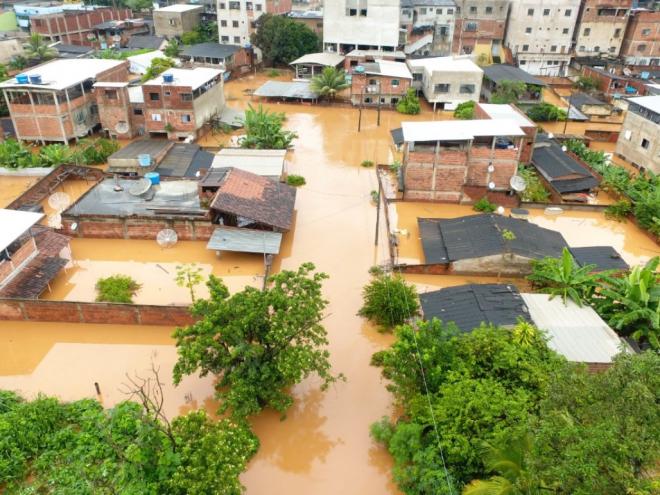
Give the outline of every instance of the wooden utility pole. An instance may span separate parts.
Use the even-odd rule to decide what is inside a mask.
[[[378,168],[376,168],[376,176],[378,185],[377,210],[377,216],[375,234],[375,245],[378,246],[379,236],[379,230],[380,212],[380,208],[382,192],[381,182],[380,177],[378,172]]]
[[[381,106],[381,82],[379,79],[378,84],[378,97],[377,116],[377,126],[380,126]]]
[[[363,89],[361,89],[360,97],[359,112],[358,127],[357,131],[360,132],[361,130],[362,109],[363,104],[363,100],[364,96]]]

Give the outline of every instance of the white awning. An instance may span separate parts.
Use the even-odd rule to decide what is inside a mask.
[[[44,217],[43,213],[30,212],[24,211],[5,209],[0,209],[0,251],[5,249]]]
[[[508,119],[485,119],[481,120],[457,120],[414,122],[402,122],[403,137],[405,142],[453,141],[471,140],[475,137],[486,136],[525,136],[524,132],[514,120]]]

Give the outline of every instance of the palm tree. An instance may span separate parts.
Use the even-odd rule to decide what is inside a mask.
[[[41,35],[37,33],[34,33],[30,35],[28,42],[25,46],[25,53],[27,58],[39,61],[45,60],[56,57],[58,53],[56,49],[48,45],[48,44]]]
[[[310,83],[311,90],[319,94],[320,96],[334,99],[338,92],[349,87],[344,70],[339,70],[333,67],[325,67],[321,74],[313,77]]]
[[[27,66],[28,65],[28,61],[25,57],[21,55],[16,55],[18,56],[13,57],[9,63],[8,62],[8,67],[13,70],[21,70]]]
[[[536,495],[541,493],[544,488],[540,482],[534,479],[527,470],[526,459],[532,450],[531,437],[527,434],[519,434],[506,439],[500,447],[489,443],[484,444],[484,465],[487,471],[497,473],[486,480],[474,480],[464,488],[463,495]]]
[[[602,278],[610,274],[612,272],[602,272],[598,274],[592,273],[597,265],[588,265],[578,266],[568,249],[564,247],[561,258],[547,258],[532,261],[532,272],[527,278],[535,287],[539,288],[541,292],[550,294],[552,298],[560,295],[564,303],[569,299],[573,301],[580,306],[590,299]]]

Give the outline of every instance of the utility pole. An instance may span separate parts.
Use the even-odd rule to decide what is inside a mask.
[[[573,87],[571,87],[571,90],[569,96],[568,102],[568,106],[566,118],[564,122],[564,127],[563,131],[564,137],[566,134],[568,121],[569,119],[571,106],[573,93]]]
[[[380,207],[382,192],[381,182],[378,170],[376,167],[376,175],[378,186],[377,210],[377,214],[375,234],[375,246],[378,246],[379,234]]]
[[[364,95],[363,90],[362,88],[361,90],[360,97],[359,112],[358,127],[357,131],[360,132],[361,130],[362,109]]]
[[[381,91],[382,85],[381,87],[381,82],[382,81],[378,80],[377,89],[378,87],[378,96],[377,117],[377,126],[380,126],[381,106],[381,95],[382,95]]]

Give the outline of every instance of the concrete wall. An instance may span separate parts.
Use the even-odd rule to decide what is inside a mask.
[[[400,9],[398,0],[328,0],[324,1],[323,42],[326,49],[342,52],[340,44],[378,48],[382,47],[395,48],[399,43],[399,23]],[[363,9],[367,10],[367,16],[355,15],[349,15],[349,9],[355,9],[359,13]]]
[[[513,254],[498,254],[479,258],[460,260],[452,263],[452,271],[457,273],[476,274],[490,274],[495,275],[499,274],[508,275],[521,275],[531,273],[531,259]]]
[[[0,40],[0,63],[5,64],[9,63],[14,57],[18,56],[23,55],[24,51],[23,44],[26,40],[23,38],[12,38],[8,39]]]
[[[518,61],[520,68],[532,74],[551,76],[564,76],[569,63],[573,33],[578,17],[580,5],[580,0],[522,0],[511,4],[505,40],[506,46],[510,48],[512,54]]]
[[[406,44],[409,44],[426,35],[433,34],[432,52],[436,55],[448,55],[451,53],[456,17],[456,7],[441,5],[433,6],[420,2],[419,4],[412,7],[401,8],[400,19],[400,23],[401,27],[406,29]],[[430,27],[430,29],[418,35],[413,35],[412,30],[416,27]]]
[[[483,77],[483,72],[432,71],[424,70],[422,77],[422,92],[429,103],[444,104],[445,109],[453,109],[459,104],[466,101],[478,101],[479,99]],[[450,84],[448,93],[438,93],[434,91],[437,84]],[[460,93],[461,85],[467,85],[469,84],[475,85],[475,89],[473,93]]]
[[[621,48],[628,21],[628,14],[633,0],[586,0],[582,7],[579,24],[576,29],[576,40],[575,51],[577,56],[597,56],[603,54],[607,54],[611,56],[617,56]],[[606,7],[614,12],[602,10]]]
[[[628,111],[625,118],[616,146],[616,153],[638,166],[649,170],[657,174],[660,173],[660,124],[655,123],[633,112]],[[641,144],[643,139],[648,140],[649,144],[647,149],[642,148]]]
[[[473,53],[476,44],[490,44],[503,41],[504,37],[509,6],[509,0],[495,0],[485,3],[481,0],[456,0],[457,8],[453,43],[452,48],[454,53],[459,54]],[[486,7],[491,7],[490,12]],[[472,28],[476,25],[476,29]]]
[[[83,302],[51,301],[28,299],[0,299],[0,320],[7,321],[28,321],[124,325],[151,325],[184,326],[194,322],[187,306],[168,306]]]
[[[169,38],[182,35],[183,33],[191,31],[200,23],[201,17],[204,7],[200,6],[183,12],[177,12],[158,10],[153,10],[153,18],[155,33],[159,36],[164,36]]]

